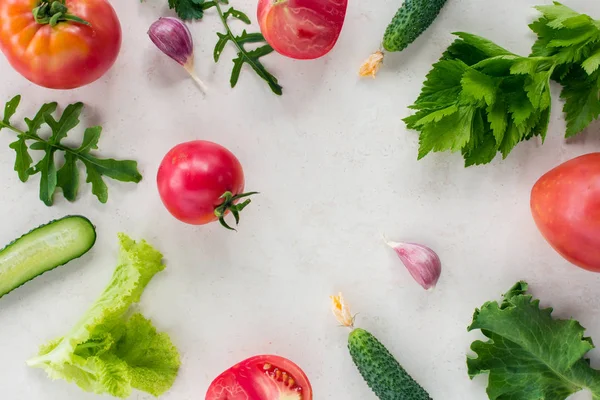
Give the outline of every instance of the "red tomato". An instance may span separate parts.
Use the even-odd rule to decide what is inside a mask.
[[[53,3],[51,0],[0,0],[0,48],[10,63],[19,73],[32,82],[44,87],[56,89],[73,89],[90,83],[101,77],[114,63],[120,50],[121,42],[121,27],[115,11],[106,0],[66,0],[63,5],[69,14],[87,21],[90,25],[74,21],[60,19],[54,27],[46,21],[37,22],[32,11],[41,4]]]
[[[531,208],[535,222],[542,234],[554,249],[570,262],[584,269],[600,273],[600,153],[591,153],[568,161],[551,170],[539,179],[534,186],[531,193]]]
[[[301,368],[288,359],[272,355],[260,355],[245,360],[235,365],[218,376],[211,384],[204,400],[312,400],[312,390],[309,380]]]
[[[262,33],[269,44],[278,52],[288,57],[296,59],[314,59],[325,55],[333,48],[339,37],[345,18],[347,6],[347,0],[259,0],[257,14]]]
[[[238,200],[255,193],[242,193],[244,188],[244,176],[241,164],[231,152],[222,146],[212,142],[199,140],[178,144],[166,154],[159,168],[157,178],[158,188],[162,201],[171,214],[185,223],[197,225],[205,224],[218,220],[226,227],[232,229],[224,222],[223,218],[230,210],[238,222],[239,213],[250,201],[249,199],[238,205]]]

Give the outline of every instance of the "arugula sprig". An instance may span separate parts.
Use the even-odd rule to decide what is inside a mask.
[[[169,0],[169,7],[175,10],[180,18],[184,20],[199,19],[203,18],[204,12],[209,9],[215,8],[223,25],[225,33],[217,33],[218,39],[213,54],[214,60],[217,64],[226,45],[229,41],[236,47],[237,57],[233,59],[233,67],[230,80],[231,88],[236,87],[243,65],[246,64],[252,68],[260,78],[266,81],[273,93],[281,96],[283,87],[278,84],[277,78],[268,71],[259,59],[273,52],[273,48],[268,44],[261,33],[249,33],[244,29],[239,36],[233,33],[229,25],[229,19],[233,18],[250,26],[251,20],[245,13],[231,6],[224,12],[221,5],[229,5],[229,0],[214,0],[210,1],[200,0]],[[246,44],[256,44],[263,43],[253,50],[246,50]]]
[[[538,136],[544,141],[547,132],[551,108],[550,79],[556,80],[564,85],[562,96],[566,100],[565,109],[568,124],[567,137],[580,132],[592,121],[600,115],[600,23],[556,3],[551,6],[537,7],[545,15],[531,27],[539,36],[530,57],[519,56],[481,37],[466,33],[455,33],[459,38],[447,50],[428,75],[420,96],[410,108],[416,110],[415,114],[404,119],[408,128],[420,131],[419,160],[432,151],[460,151],[465,159],[465,166],[489,163],[500,152],[504,159],[519,142]]]
[[[22,182],[27,182],[30,176],[40,173],[40,199],[48,206],[52,205],[55,192],[57,187],[61,188],[66,199],[72,202],[76,199],[79,187],[79,171],[77,165],[77,160],[84,164],[87,172],[86,182],[91,183],[93,193],[101,203],[106,203],[108,199],[108,189],[102,176],[125,182],[138,182],[143,178],[137,169],[137,162],[129,160],[122,161],[111,159],[102,159],[93,155],[89,152],[96,149],[103,128],[99,126],[89,127],[85,130],[83,140],[80,146],[76,148],[69,147],[61,143],[68,133],[80,123],[79,117],[84,106],[81,102],[68,105],[57,121],[52,115],[57,109],[57,102],[44,104],[37,113],[33,119],[24,118],[28,130],[22,130],[11,124],[10,120],[15,114],[21,99],[19,94],[6,103],[3,119],[0,123],[0,129],[6,128],[11,130],[17,134],[17,140],[8,146],[16,152],[16,158],[14,168]],[[32,167],[33,159],[29,153],[29,149],[44,151],[44,157]],[[54,154],[58,152],[64,152],[64,163],[61,167],[57,168]],[[39,135],[39,131],[45,125],[50,128],[51,134],[47,139]],[[33,142],[28,147],[28,141]]]
[[[552,400],[564,400],[571,395],[586,388],[592,392],[593,399],[600,399],[600,371],[591,368],[587,353],[594,348],[591,338],[585,336],[584,329],[578,321],[557,319],[552,316],[552,308],[540,309],[540,302],[527,293],[528,285],[524,282],[518,282],[504,295],[504,299],[500,304],[495,301],[485,303],[480,309],[476,309],[469,330],[479,330],[490,340],[484,341],[478,340],[472,343],[471,348],[477,357],[467,357],[468,374],[472,378],[481,374],[489,374],[487,393],[490,400],[510,399],[531,400],[545,399]]]

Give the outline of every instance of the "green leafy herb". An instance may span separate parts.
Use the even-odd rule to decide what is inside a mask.
[[[184,20],[193,20],[202,19],[204,14],[204,10],[208,7],[209,2],[205,2],[205,0],[169,0],[168,3],[170,8],[175,10],[179,17]]]
[[[540,309],[539,300],[535,300],[527,293],[528,285],[524,282],[518,282],[505,295],[502,303],[488,302],[475,311],[472,324],[468,327],[469,331],[479,329],[490,340],[472,342],[471,349],[477,354],[476,358],[467,358],[468,374],[472,378],[480,374],[490,373],[487,394],[491,400],[517,399],[522,400],[563,400],[572,394],[587,388],[591,391],[594,399],[600,399],[600,371],[591,368],[589,361],[585,356],[594,347],[591,339],[584,336],[584,329],[576,320],[563,320],[552,318],[552,308]]]
[[[145,241],[136,242],[123,234],[119,234],[120,248],[118,265],[109,284],[98,299],[67,334],[42,346],[38,355],[27,362],[29,366],[43,368],[51,379],[62,379],[73,382],[85,390],[99,394],[104,393],[123,398],[129,396],[133,388],[158,396],[162,394],[171,387],[177,375],[180,364],[179,354],[166,333],[158,333],[150,321],[138,313],[128,316],[131,306],[139,302],[143,291],[154,275],[165,268],[161,261],[163,256]]]
[[[237,57],[233,59],[233,67],[230,82],[232,88],[235,87],[239,79],[240,73],[244,64],[248,64],[256,73],[260,77],[265,80],[273,92],[278,95],[282,95],[282,88],[275,77],[269,73],[259,59],[273,52],[273,48],[267,43],[261,33],[248,33],[244,29],[241,35],[234,35],[231,30],[228,23],[228,19],[232,17],[249,25],[251,22],[248,16],[244,13],[232,7],[223,12],[220,4],[228,4],[228,0],[216,0],[205,3],[206,9],[215,7],[222,22],[226,33],[217,33],[218,40],[213,53],[215,63],[219,61],[222,52],[229,41],[236,47],[237,53]],[[252,43],[265,43],[252,50],[246,50],[245,45]]]
[[[483,38],[467,33],[455,33],[459,38],[447,50],[428,75],[420,96],[410,108],[416,110],[415,114],[404,119],[408,128],[420,131],[419,159],[433,151],[461,152],[465,160],[465,166],[488,163],[500,152],[504,159],[518,143],[539,136],[544,140],[548,127],[551,103],[550,80],[556,80],[564,86],[561,97],[566,100],[565,109],[568,124],[567,137],[579,133],[600,115],[600,22],[556,3],[551,6],[538,7],[544,16],[530,27],[539,36],[533,48],[533,54],[529,57],[519,56]]]
[[[82,103],[75,103],[67,106],[57,121],[52,115],[57,109],[57,103],[47,103],[42,106],[33,119],[24,118],[28,130],[21,130],[10,123],[10,119],[14,116],[21,99],[21,95],[17,95],[6,104],[3,118],[0,122],[0,129],[6,128],[11,130],[17,134],[17,140],[8,146],[16,152],[16,158],[14,168],[22,182],[27,182],[31,175],[40,174],[40,199],[48,206],[52,206],[55,191],[57,187],[61,188],[66,199],[73,202],[76,198],[79,186],[79,173],[77,165],[77,160],[84,164],[87,172],[87,182],[92,184],[92,191],[101,203],[106,203],[108,199],[108,190],[102,176],[125,182],[139,182],[142,178],[137,169],[137,162],[129,160],[122,161],[111,159],[102,159],[93,155],[89,152],[96,149],[102,130],[100,126],[90,127],[85,130],[82,143],[78,148],[73,148],[61,143],[68,133],[80,123],[79,117],[84,107]],[[40,161],[33,166],[33,161],[28,149],[43,151],[44,155]],[[64,152],[64,163],[59,169],[55,162],[55,152]],[[45,124],[50,130],[51,134],[47,139],[39,135],[39,131]],[[27,141],[33,142],[28,148]]]

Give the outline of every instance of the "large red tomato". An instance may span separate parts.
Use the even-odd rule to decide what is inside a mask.
[[[278,52],[288,57],[299,59],[315,59],[328,53],[334,46],[338,39],[344,23],[347,7],[347,0],[259,0],[257,14],[262,33],[269,44]]]
[[[301,368],[288,359],[272,355],[262,355],[247,359],[235,365],[224,372],[213,381],[208,390],[205,399],[210,400],[312,400],[312,390],[309,380]]]
[[[554,249],[570,262],[584,269],[600,273],[600,153],[591,153],[568,161],[549,171],[538,180],[531,191],[531,208],[535,222],[542,234]]]
[[[225,228],[232,229],[225,222],[223,218],[229,211],[233,214],[237,223],[239,219],[239,212],[251,201],[247,198],[243,203],[237,204],[239,199],[256,193],[243,193],[244,185],[244,174],[239,160],[228,150],[222,146],[212,142],[199,140],[178,144],[167,153],[160,165],[157,176],[158,189],[162,200],[169,212],[178,219],[189,224],[200,225],[219,220]]]
[[[44,87],[56,89],[73,89],[90,83],[101,77],[114,63],[120,50],[121,42],[121,27],[115,11],[107,0],[0,0],[0,48],[10,63],[19,73],[32,82]]]

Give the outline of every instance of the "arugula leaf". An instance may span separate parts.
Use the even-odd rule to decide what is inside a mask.
[[[576,320],[563,320],[552,318],[552,308],[540,309],[539,300],[535,300],[527,293],[528,285],[524,282],[518,282],[505,295],[502,303],[488,302],[475,311],[469,331],[478,329],[490,340],[473,342],[471,348],[476,354],[475,358],[467,357],[468,374],[472,378],[480,374],[490,373],[487,391],[489,399],[494,400],[518,399],[523,400],[563,400],[572,394],[586,388],[591,390],[594,399],[600,398],[600,372],[591,368],[588,360],[583,357],[594,347],[591,339],[584,336],[584,329]]]
[[[278,84],[278,80],[269,72],[266,69],[260,60],[260,58],[273,52],[273,48],[269,45],[265,44],[253,50],[246,50],[245,45],[252,43],[266,43],[266,41],[261,33],[248,33],[244,29],[241,35],[234,35],[231,30],[228,23],[228,19],[232,17],[247,24],[251,23],[249,17],[244,13],[232,7],[223,12],[220,4],[228,4],[227,0],[217,0],[206,4],[206,9],[216,7],[217,11],[225,29],[225,33],[217,33],[218,40],[213,53],[214,61],[218,62],[222,52],[229,41],[237,48],[237,57],[233,59],[233,67],[230,82],[231,88],[235,87],[238,81],[243,65],[246,64],[252,68],[258,76],[265,80],[273,92],[278,95],[282,95],[282,87]]]
[[[102,128],[98,126],[87,128],[84,133],[83,141],[80,147],[72,148],[64,145],[60,142],[67,137],[68,133],[80,123],[79,117],[84,107],[83,103],[75,103],[67,106],[57,121],[52,115],[57,107],[57,103],[48,103],[43,105],[33,119],[24,118],[28,131],[21,130],[10,123],[10,119],[15,113],[20,100],[20,96],[16,96],[6,104],[4,116],[0,124],[0,128],[8,128],[17,134],[17,140],[8,146],[16,152],[14,169],[22,182],[26,182],[30,176],[36,174],[40,174],[40,186],[39,197],[48,206],[52,205],[55,192],[57,187],[61,188],[66,199],[73,202],[76,198],[79,186],[79,172],[77,166],[77,161],[82,162],[87,170],[87,182],[92,183],[92,192],[102,203],[106,203],[108,199],[108,189],[103,180],[104,176],[124,182],[139,182],[142,178],[137,169],[137,162],[128,160],[122,161],[111,159],[102,159],[92,155],[89,151],[96,149],[101,133]],[[45,151],[43,158],[32,168],[33,159],[29,153],[29,149]],[[64,152],[65,163],[59,168],[55,165],[55,152]],[[41,138],[37,132],[45,125],[49,127],[51,133],[48,139]],[[28,148],[27,141],[33,141]]]

